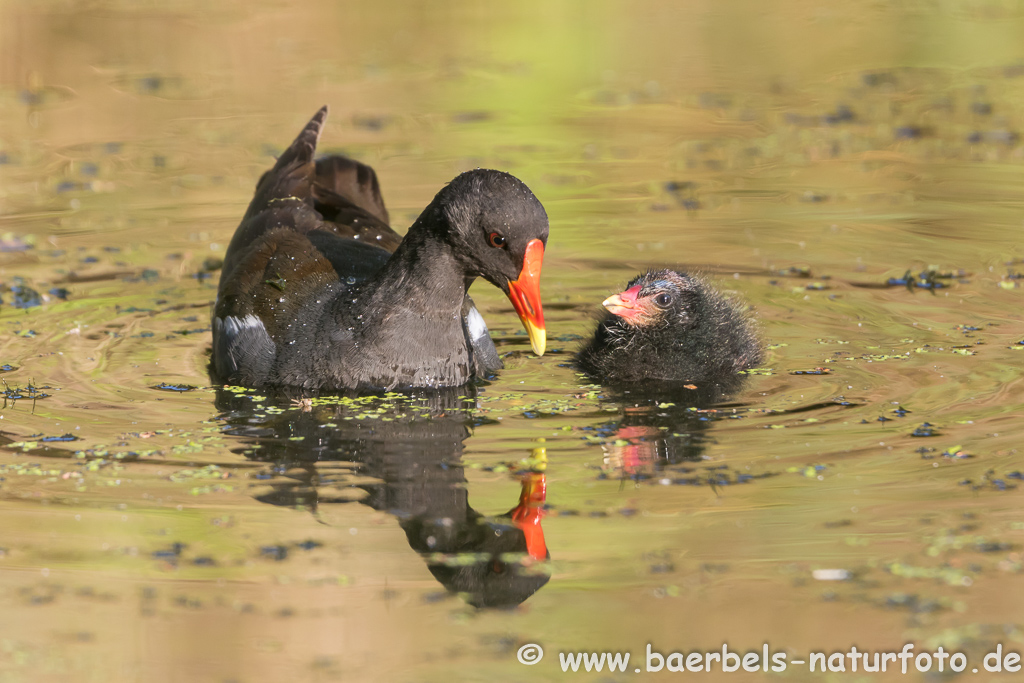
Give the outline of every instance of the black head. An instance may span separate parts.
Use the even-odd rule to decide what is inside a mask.
[[[547,215],[541,203],[524,183],[510,174],[493,170],[478,169],[458,175],[437,196],[434,201],[440,211],[447,228],[446,239],[455,249],[459,256],[482,277],[506,291],[508,282],[516,280],[522,271],[527,245],[537,238],[546,246],[549,228]]]
[[[420,226],[448,244],[465,269],[468,277],[480,276],[503,290],[509,298],[527,330],[536,353],[543,354],[545,341],[543,313],[540,300],[539,279],[549,228],[547,215],[541,203],[524,183],[511,175],[500,171],[477,169],[459,175],[440,191],[426,211]]]
[[[701,382],[710,380],[719,382],[739,371],[757,366],[763,356],[762,347],[743,310],[701,279],[671,270],[657,270],[635,277],[623,291],[606,299],[603,304],[609,312],[598,326],[592,339],[577,353],[576,362],[579,369],[604,382],[632,383],[651,380]]]
[[[633,279],[624,291],[605,300],[603,304],[624,326],[646,330],[652,330],[674,326],[678,332],[683,332],[694,324],[699,314],[698,308],[704,288],[698,280],[672,270],[659,270],[648,272]]]

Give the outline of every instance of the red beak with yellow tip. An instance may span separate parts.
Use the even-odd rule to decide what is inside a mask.
[[[544,249],[544,243],[539,239],[533,239],[527,244],[522,269],[517,280],[509,282],[508,297],[527,331],[534,353],[540,357],[544,354],[546,346],[546,335],[539,285]]]

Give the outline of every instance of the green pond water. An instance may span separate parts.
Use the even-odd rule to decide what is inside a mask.
[[[757,680],[946,680],[956,672],[864,673],[810,673],[811,652],[961,651],[972,681],[1020,677],[983,668],[987,652],[1024,650],[1024,78],[1024,5],[1010,0],[709,2],[393,3],[0,0],[0,515],[0,681],[310,681]],[[478,165],[510,171],[531,186],[552,221],[542,282],[550,352],[535,358],[508,300],[486,282],[472,288],[507,368],[479,387],[443,396],[295,399],[210,385],[209,320],[220,260],[261,174],[323,103],[332,107],[320,150],[348,153],[376,168],[395,228],[402,232],[445,182]],[[714,405],[615,393],[589,383],[568,365],[573,351],[592,329],[602,300],[646,267],[669,265],[701,273],[749,308],[770,351],[739,392]],[[647,653],[722,651],[784,653],[786,671],[647,672]],[[627,671],[562,672],[559,653],[629,652]],[[535,665],[520,664],[531,643],[546,653]]]

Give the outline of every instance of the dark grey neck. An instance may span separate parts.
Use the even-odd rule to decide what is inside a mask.
[[[466,291],[467,283],[463,267],[453,253],[450,246],[414,225],[406,237],[382,269],[362,287],[360,294],[365,299],[348,310],[365,308],[371,310],[376,307],[392,309],[411,308],[421,314],[436,314],[459,313]]]
[[[345,386],[393,388],[407,386],[457,386],[470,380],[472,371],[469,354],[462,328],[461,309],[471,279],[448,245],[417,224],[413,226],[395,253],[377,274],[356,290],[342,293],[335,303],[338,326],[332,336],[331,353],[341,374],[338,379]]]

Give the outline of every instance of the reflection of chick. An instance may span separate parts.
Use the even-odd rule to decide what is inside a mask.
[[[599,324],[591,341],[577,353],[576,364],[581,370],[597,379],[614,383],[626,383],[647,380],[705,382],[721,381],[741,370],[755,367],[763,361],[762,346],[743,312],[706,282],[691,276],[670,270],[660,270],[646,273],[632,280],[624,291],[602,302],[609,312]]]

